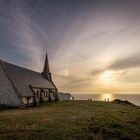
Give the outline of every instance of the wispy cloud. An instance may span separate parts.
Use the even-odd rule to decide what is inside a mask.
[[[132,56],[120,59],[119,59],[113,63],[113,64],[109,66],[109,69],[116,69],[114,70],[124,69],[133,68],[140,67],[140,54],[138,54],[140,53],[136,54]]]
[[[46,51],[48,51],[49,58],[51,65],[51,70],[55,77],[56,84],[59,84],[58,88],[79,89],[92,89],[94,86],[100,89],[100,85],[96,83],[98,76],[103,72],[107,70],[113,70],[116,76],[124,78],[123,75],[127,75],[128,81],[131,81],[130,78],[138,81],[138,72],[137,70],[140,66],[140,38],[139,40],[140,32],[140,15],[139,17],[140,9],[140,1],[129,0],[125,1],[119,0],[115,1],[93,0],[77,0],[79,1],[71,0],[26,0],[0,0],[0,58],[8,61],[34,70],[41,71],[43,66]],[[137,76],[133,74],[137,72]]]

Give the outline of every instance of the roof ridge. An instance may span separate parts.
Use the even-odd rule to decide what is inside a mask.
[[[3,61],[1,62],[6,63],[17,67],[31,71],[36,73],[41,74],[41,72],[39,72],[26,68],[22,66],[17,65],[9,62],[4,61],[0,59],[0,61]]]

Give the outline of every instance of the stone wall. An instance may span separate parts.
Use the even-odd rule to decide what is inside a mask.
[[[59,101],[70,100],[71,100],[72,96],[70,93],[64,93],[60,92],[58,93],[59,97]]]
[[[17,97],[15,92],[12,87],[10,82],[7,77],[2,67],[1,62],[0,64],[0,105],[16,106],[17,106],[21,105],[20,104]]]

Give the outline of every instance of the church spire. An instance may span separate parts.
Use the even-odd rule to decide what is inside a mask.
[[[49,65],[47,53],[46,52],[45,64],[44,63],[44,68],[43,72],[51,73],[50,72]]]
[[[51,74],[50,72],[48,58],[47,54],[46,52],[45,65],[44,63],[43,75],[50,81],[52,81]]]

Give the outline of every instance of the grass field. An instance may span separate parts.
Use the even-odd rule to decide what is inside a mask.
[[[94,140],[140,140],[140,108],[131,106],[118,104],[114,103],[86,101],[65,101],[63,102],[54,102],[43,104],[39,106],[30,108],[20,109],[0,110],[0,140],[12,139],[35,140]]]

